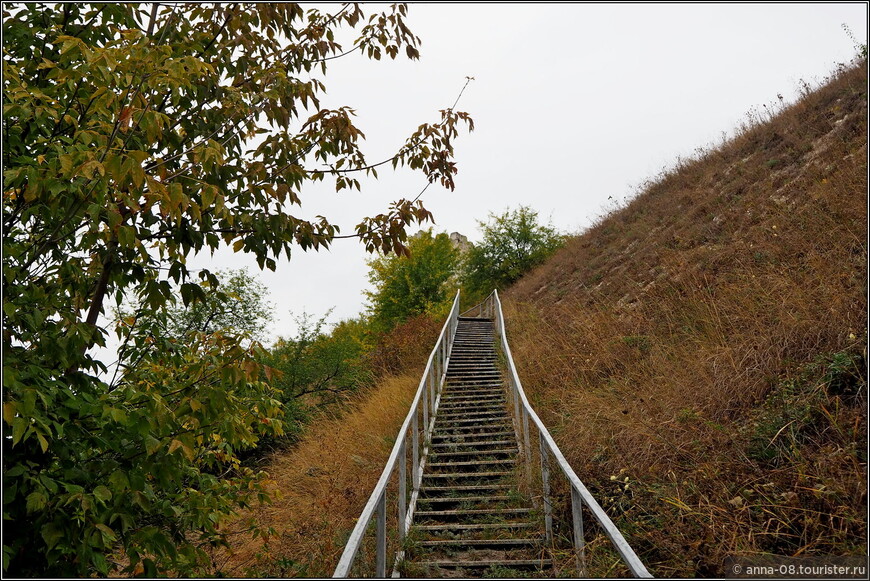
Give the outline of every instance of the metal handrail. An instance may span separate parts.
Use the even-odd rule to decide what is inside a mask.
[[[403,423],[384,469],[350,536],[332,577],[348,577],[372,517],[377,518],[376,547],[376,577],[386,577],[387,549],[387,485],[398,467],[397,530],[399,541],[403,541],[409,530],[415,509],[429,448],[429,441],[432,431],[449,360],[449,356],[458,324],[460,295],[457,291],[452,308],[429,358],[410,410]],[[412,450],[411,493],[408,499],[407,478],[407,441],[410,437]],[[401,560],[402,551],[397,549],[396,564]],[[421,413],[423,420],[422,439],[419,427]]]
[[[542,484],[544,500],[545,526],[547,540],[552,542],[552,510],[549,495],[549,455],[551,454],[571,486],[573,533],[573,543],[577,558],[578,574],[585,577],[585,544],[583,526],[582,507],[584,503],[604,531],[628,568],[635,577],[651,578],[652,576],[629,545],[621,533],[572,469],[548,431],[530,404],[520,382],[507,340],[501,303],[496,289],[482,302],[482,312],[489,318],[494,319],[507,364],[512,399],[518,424],[518,438],[526,460],[531,463],[530,431],[529,426],[530,421],[537,428],[539,435]]]

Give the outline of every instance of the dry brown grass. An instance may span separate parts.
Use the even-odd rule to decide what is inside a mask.
[[[233,536],[232,550],[215,553],[212,569],[203,573],[210,576],[330,576],[344,547],[346,539],[380,475],[419,381],[419,377],[402,376],[383,379],[379,385],[352,405],[353,410],[340,417],[324,418],[307,428],[305,436],[292,451],[275,454],[265,465],[275,502],[254,509],[228,528],[244,529],[246,519],[252,517],[260,528],[272,527],[275,533],[264,539],[241,533]]]
[[[727,554],[853,554],[866,552],[866,512],[867,126],[866,63],[862,63],[775,117],[746,126],[737,138],[660,176],[626,207],[606,217],[506,293],[506,312],[510,341],[526,389],[580,477],[600,493],[655,575],[717,575]],[[609,494],[607,483],[622,468],[633,482],[629,496]]]
[[[437,318],[424,314],[416,315],[399,324],[389,332],[379,337],[373,350],[369,355],[369,364],[374,373],[378,375],[398,375],[409,369],[419,369],[421,373],[443,326],[447,313],[442,317]]]

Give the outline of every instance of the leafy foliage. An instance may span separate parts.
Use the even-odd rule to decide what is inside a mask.
[[[268,289],[254,276],[250,275],[246,269],[215,273],[219,286],[212,286],[208,280],[200,282],[202,289],[202,299],[185,304],[176,300],[169,301],[162,310],[156,313],[144,307],[132,313],[128,310],[119,310],[119,319],[134,317],[139,319],[139,324],[147,324],[155,327],[154,333],[183,341],[187,334],[193,331],[209,334],[220,332],[236,335],[245,340],[263,341],[273,306],[267,301]]]
[[[269,386],[259,381],[258,347],[242,348],[236,338],[219,332],[190,331],[182,341],[153,332],[167,325],[162,311],[140,326],[123,321],[129,333],[125,351],[126,368],[121,381],[110,386],[77,372],[35,385],[28,383],[26,373],[37,376],[33,357],[22,370],[4,361],[4,419],[11,428],[11,438],[4,438],[4,493],[9,500],[20,498],[27,502],[8,502],[3,513],[8,526],[4,551],[12,572],[48,570],[70,576],[91,568],[105,575],[108,571],[107,555],[113,553],[118,542],[123,544],[131,569],[142,563],[146,572],[166,567],[182,570],[203,558],[202,545],[219,542],[218,518],[263,496],[257,484],[258,474],[239,465],[237,452],[255,445],[260,435],[282,433],[279,404]]]
[[[337,189],[361,187],[354,175],[371,174],[382,164],[420,169],[429,180],[453,188],[453,141],[461,123],[473,127],[467,114],[446,108],[437,123],[421,125],[392,158],[369,164],[360,148],[364,134],[352,123],[352,108],[320,109],[328,61],[356,51],[375,59],[400,53],[416,59],[418,40],[403,23],[407,8],[400,4],[366,19],[358,5],[344,5],[332,15],[290,4],[71,4],[3,3],[3,238],[4,572],[26,576],[107,574],[113,566],[109,555],[122,553],[128,571],[185,573],[202,557],[201,544],[220,542],[219,519],[258,496],[256,475],[238,465],[237,451],[253,446],[263,434],[281,434],[280,405],[271,386],[261,381],[260,348],[212,324],[172,329],[179,311],[165,310],[179,294],[188,316],[207,308],[219,279],[205,269],[194,283],[185,264],[188,255],[225,246],[253,254],[262,268],[275,269],[279,255],[290,256],[292,246],[314,250],[330,244],[339,230],[324,217],[306,221],[291,214],[306,183],[332,178]],[[362,220],[355,233],[370,250],[404,251],[405,225],[431,218],[420,202],[399,199],[386,213]],[[107,297],[140,305],[141,316],[124,316],[118,329],[127,363],[120,377],[108,384],[98,375],[107,371],[93,348],[105,345],[108,331],[97,325]],[[334,40],[341,27],[356,30],[357,42],[346,50]]]
[[[291,435],[298,431],[302,422],[308,418],[311,407],[318,407],[335,401],[343,395],[371,383],[372,378],[364,359],[368,349],[363,338],[367,328],[359,321],[349,320],[338,324],[329,334],[322,330],[328,314],[313,322],[307,313],[296,319],[300,329],[295,337],[280,338],[264,357],[263,364],[272,370],[269,382],[279,391],[285,415],[285,422]]]
[[[469,250],[463,267],[463,283],[471,297],[481,297],[487,294],[494,288],[503,289],[518,280],[522,275],[543,262],[564,244],[564,238],[550,225],[539,224],[537,212],[528,207],[522,206],[514,211],[507,211],[500,215],[490,214],[490,219],[488,223],[479,222],[483,235],[483,241]]]
[[[369,279],[376,289],[366,293],[370,303],[371,323],[374,330],[384,332],[414,315],[437,312],[452,299],[452,289],[448,288],[448,282],[454,274],[459,262],[459,253],[453,246],[447,234],[441,233],[433,236],[431,230],[419,232],[409,243],[409,254],[400,256],[396,255],[376,258],[370,261]]]
[[[210,289],[207,280],[200,285],[206,287],[206,295],[204,300],[192,303],[185,307],[177,305],[169,310],[169,318],[173,321],[172,330],[168,333],[172,335],[192,329],[205,333],[212,333],[220,331],[237,333],[251,339],[260,341],[264,340],[273,307],[267,300],[268,290],[259,280],[248,273],[246,269],[216,273],[220,283],[216,288]]]

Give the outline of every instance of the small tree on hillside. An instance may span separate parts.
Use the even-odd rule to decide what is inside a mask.
[[[149,324],[146,320],[160,318],[162,322],[159,331],[161,335],[182,340],[190,332],[212,333],[219,332],[229,333],[249,340],[264,341],[266,329],[271,318],[274,306],[267,299],[269,291],[259,279],[244,269],[215,272],[219,285],[213,285],[207,280],[199,282],[204,294],[199,300],[187,304],[174,298],[168,302],[164,309],[157,311],[142,308],[137,313],[121,310],[119,318],[134,316],[138,318],[138,324]]]
[[[538,220],[538,213],[529,207],[522,206],[514,211],[507,211],[500,215],[490,214],[489,223],[479,222],[483,235],[483,240],[468,251],[463,267],[463,285],[472,300],[482,298],[494,288],[503,289],[517,280],[527,272],[544,261],[563,245],[565,239],[550,225],[541,225]]]
[[[369,278],[376,290],[366,292],[370,302],[369,309],[371,313],[373,328],[379,331],[389,331],[397,324],[412,316],[425,313],[437,313],[442,306],[450,300],[452,293],[447,284],[456,271],[460,255],[445,232],[435,235],[429,230],[421,232],[410,240],[408,256],[393,255],[377,258],[369,262],[370,269]]]

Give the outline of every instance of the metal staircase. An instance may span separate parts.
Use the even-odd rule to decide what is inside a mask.
[[[518,569],[541,571],[553,562],[542,557],[543,522],[528,500],[522,497],[516,487],[516,466],[519,448],[506,400],[503,378],[497,363],[491,318],[459,318],[431,442],[429,454],[410,534],[412,539],[401,570],[406,576],[423,577],[459,576],[472,577],[496,568],[503,575]]]
[[[412,403],[381,476],[348,538],[333,577],[387,577],[389,560],[393,577],[490,577],[587,575],[614,570],[639,577],[652,577],[624,537],[575,473],[525,396],[509,347],[498,293],[494,291],[483,303],[465,313],[476,312],[476,317],[459,316],[459,292],[430,357]],[[594,541],[597,569],[587,569],[587,532],[583,520],[594,519]]]

